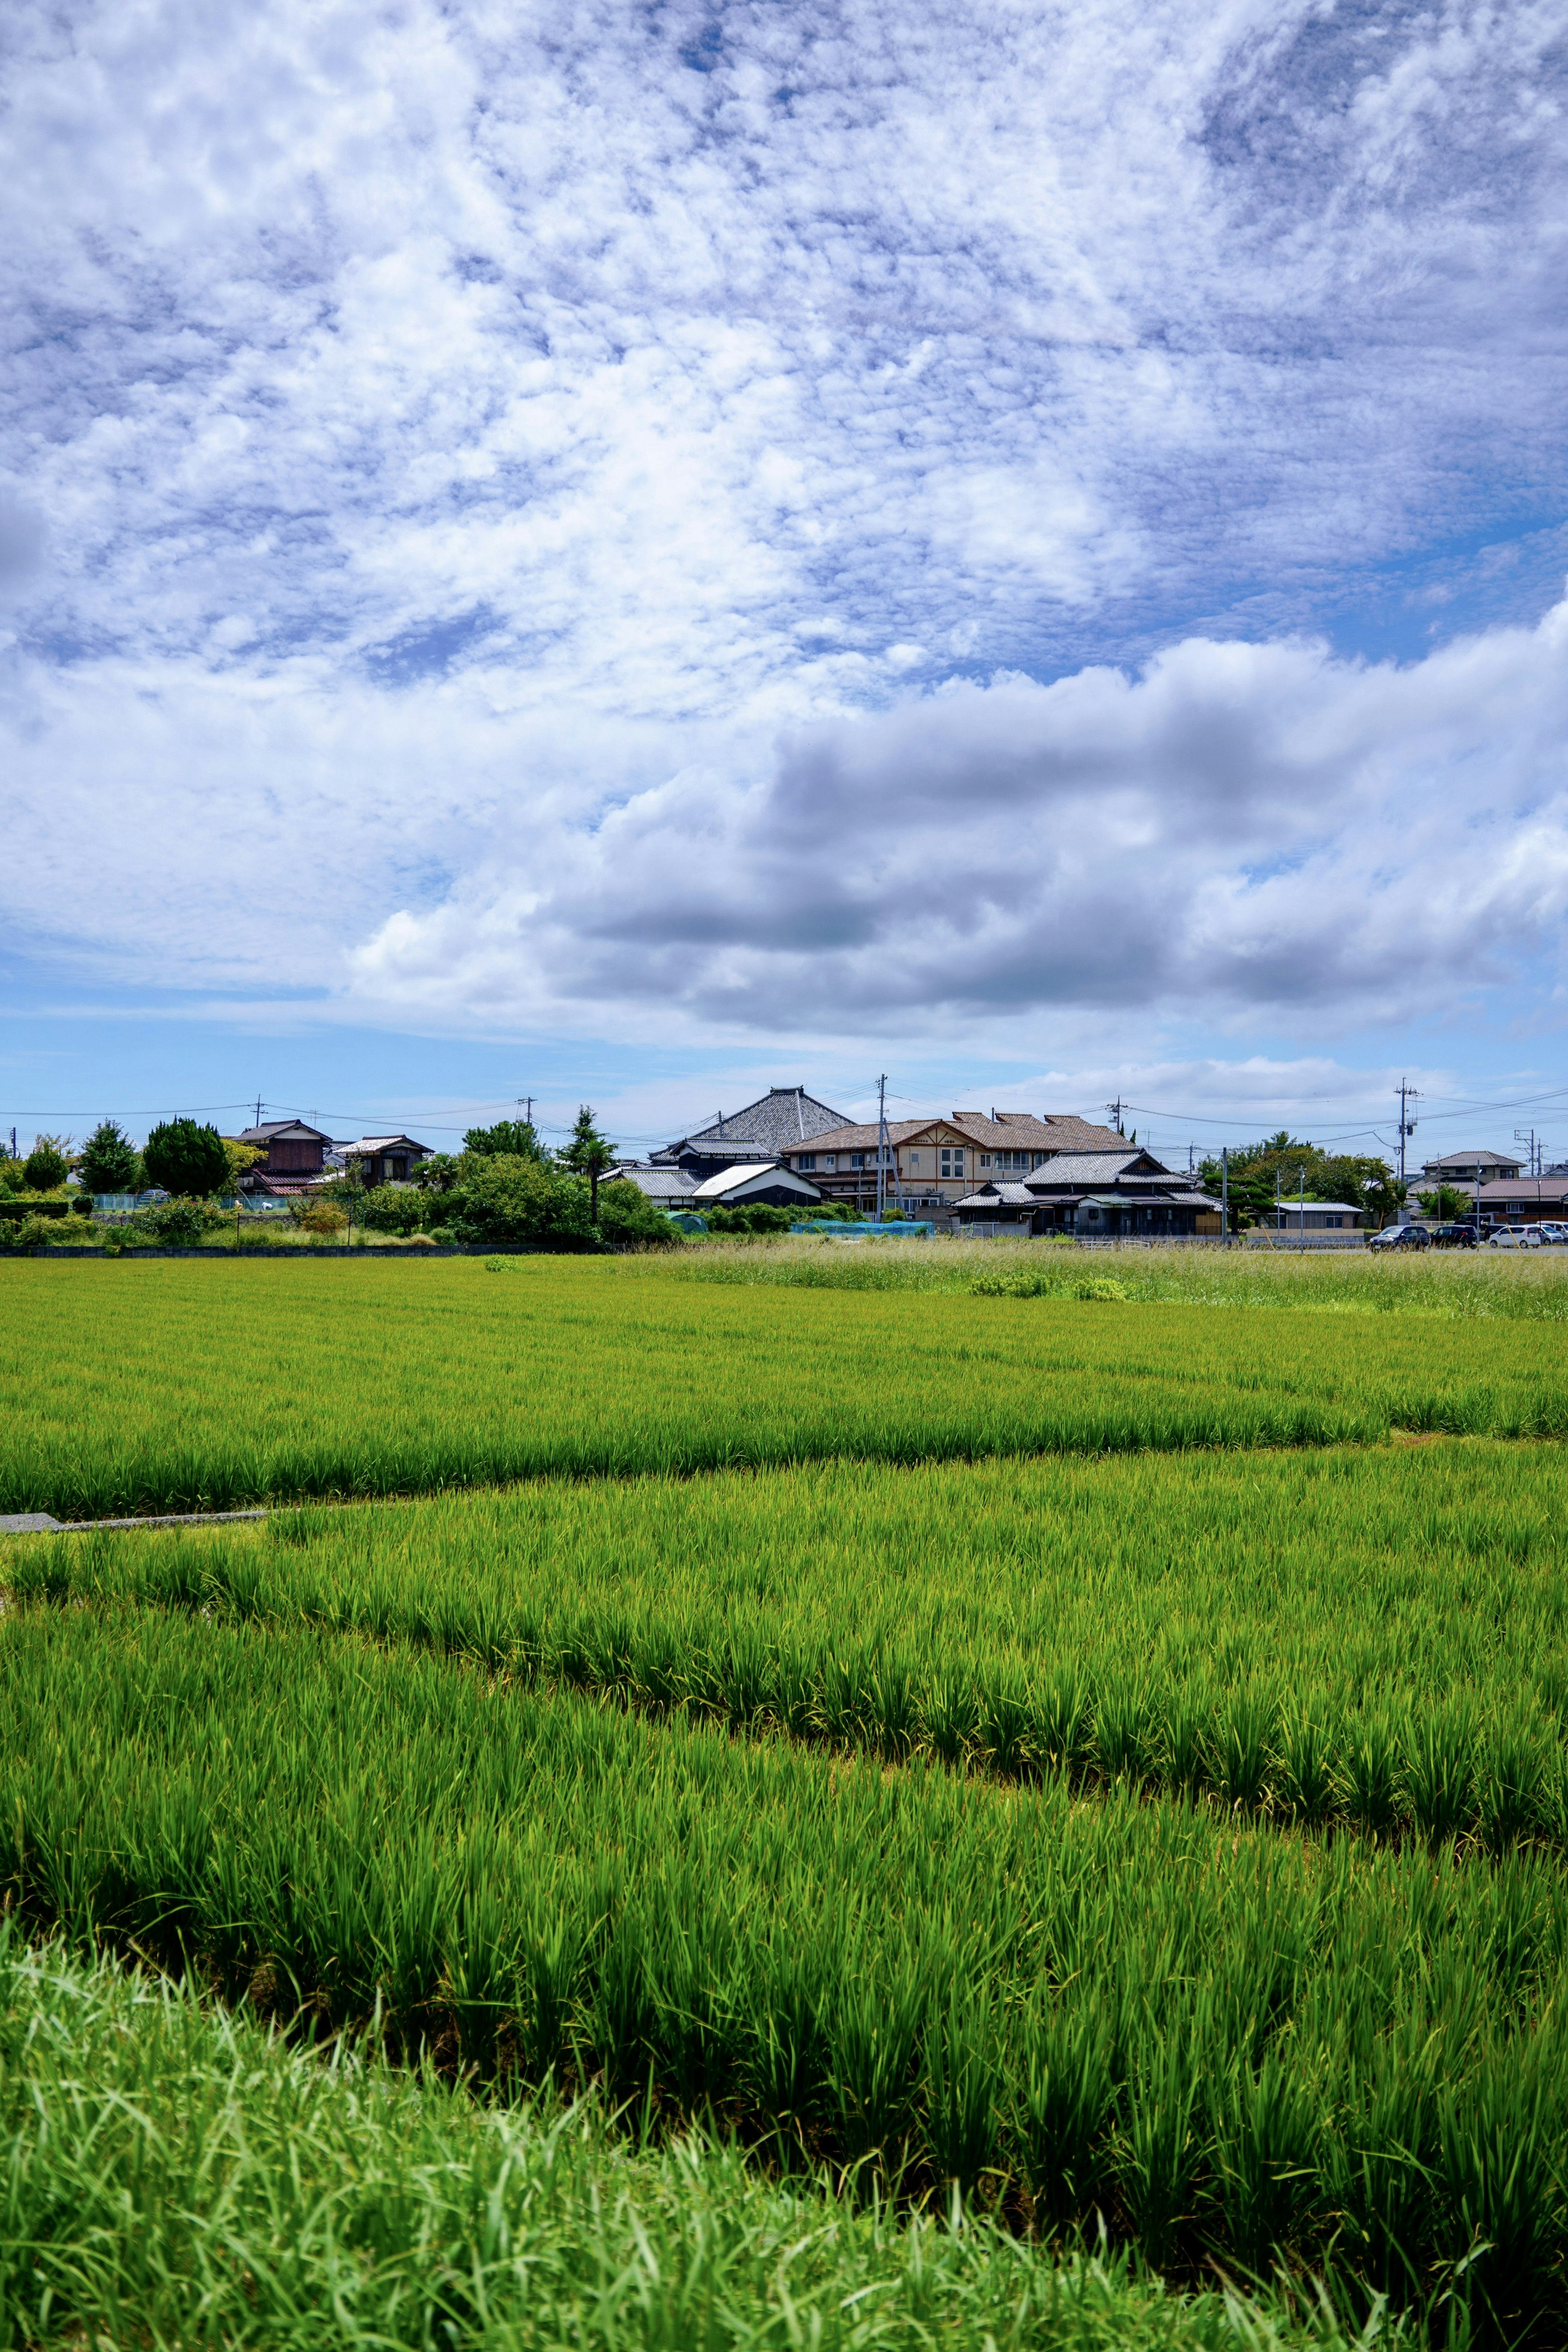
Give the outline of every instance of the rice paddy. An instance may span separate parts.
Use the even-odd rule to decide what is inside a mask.
[[[446,2344],[1333,2344],[1386,2313],[1422,2341],[1561,2344],[1568,2299],[1568,1608],[1562,1570],[1568,1381],[1551,1282],[1485,1266],[1388,1300],[1245,1268],[1258,1293],[1169,1297],[1158,1253],[1091,1266],[1131,1295],[1083,1299],[1057,1285],[1068,1255],[804,1247],[607,1264],[5,1266],[4,1507],[79,1514],[273,1500],[261,1526],[0,1541],[0,2033],[13,2155],[0,2251],[0,2343],[319,2343]]]
[[[1498,1320],[1480,1349],[1468,1323],[1433,1317],[1277,1310],[1242,1315],[1212,1306],[826,1290],[688,1280],[655,1260],[584,1263],[542,1257],[510,1261],[494,1275],[476,1261],[403,1264],[18,1264],[3,1268],[6,1348],[0,1377],[0,1510],[79,1518],[243,1505],[273,1497],[411,1493],[548,1475],[614,1476],[847,1456],[891,1461],[1366,1442],[1399,1428],[1521,1436],[1568,1431],[1568,1329],[1556,1323]]]

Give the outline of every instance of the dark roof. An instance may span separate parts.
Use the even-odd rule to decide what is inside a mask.
[[[622,1160],[605,1171],[601,1183],[625,1180],[631,1182],[653,1201],[688,1201],[695,1187],[696,1179],[685,1170],[668,1166],[657,1167],[647,1162]]]
[[[825,1130],[842,1127],[845,1116],[809,1095],[802,1087],[770,1088],[769,1093],[736,1113],[721,1115],[720,1119],[670,1144],[653,1157],[657,1165],[684,1151],[716,1160],[721,1165],[733,1163],[738,1145],[763,1147],[760,1156],[777,1158],[814,1139]]]
[[[1452,1169],[1457,1171],[1480,1165],[1489,1164],[1518,1170],[1524,1164],[1519,1157],[1492,1150],[1478,1148],[1453,1151],[1424,1163],[1424,1169]]]
[[[1503,1179],[1485,1182],[1479,1187],[1482,1205],[1490,1202],[1503,1204],[1541,1201],[1543,1206],[1563,1201],[1568,1194],[1568,1177]]]
[[[1041,1118],[1027,1113],[955,1112],[888,1121],[888,1140],[897,1147],[939,1127],[950,1129],[967,1144],[984,1150],[1028,1150],[1056,1155],[1067,1152],[1106,1150],[1119,1144],[1124,1154],[1136,1158],[1141,1148],[1128,1145],[1113,1129],[1099,1127],[1070,1115],[1047,1115]],[[837,1151],[875,1148],[879,1135],[876,1121],[848,1124],[807,1138],[813,1149]]]
[[[262,1123],[244,1129],[236,1139],[243,1143],[258,1145],[268,1144],[276,1139],[318,1140],[325,1144],[331,1144],[332,1139],[322,1131],[302,1121],[292,1119]]]
[[[1166,1185],[1177,1180],[1142,1147],[1122,1147],[1119,1151],[1069,1151],[1058,1153],[1031,1172],[1026,1181],[1032,1187],[1100,1185],[1128,1181]]]

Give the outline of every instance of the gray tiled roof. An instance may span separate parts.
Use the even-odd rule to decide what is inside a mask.
[[[691,1151],[722,1165],[734,1162],[738,1146],[761,1147],[755,1157],[779,1158],[827,1131],[844,1126],[844,1115],[810,1096],[803,1087],[771,1088],[768,1094],[741,1110],[677,1140],[656,1157],[661,1160],[679,1151]]]
[[[1029,1182],[1037,1187],[1051,1185],[1106,1184],[1126,1178],[1135,1169],[1141,1173],[1131,1181],[1166,1184],[1176,1180],[1140,1147],[1124,1147],[1120,1151],[1073,1151],[1057,1154],[1030,1173]]]
[[[674,1167],[657,1167],[646,1162],[621,1161],[605,1171],[600,1181],[627,1181],[633,1183],[650,1199],[658,1202],[688,1201],[695,1188],[696,1180],[686,1171]]]

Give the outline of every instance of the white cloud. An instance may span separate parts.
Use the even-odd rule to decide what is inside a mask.
[[[1336,661],[1303,638],[1345,571],[1553,511],[1563,484],[1563,114],[1559,12],[1536,1],[1363,13],[1306,0],[1100,0],[1075,9],[842,0],[780,10],[717,0],[552,0],[524,16],[486,0],[268,0],[217,17],[185,0],[18,2],[4,75],[14,159],[1,277],[10,396],[0,421],[0,570],[18,642],[4,683],[8,809],[0,894],[13,947],[87,971],[195,989],[299,990],[408,1023],[621,1024],[630,1034],[946,1023],[1131,1006],[1241,1022],[1262,1009],[1425,1003],[1553,945],[1562,913],[1561,624],[1487,632],[1403,669]]]

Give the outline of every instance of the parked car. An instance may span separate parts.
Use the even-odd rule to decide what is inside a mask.
[[[1370,1237],[1367,1246],[1375,1249],[1425,1249],[1430,1245],[1430,1236],[1425,1227],[1413,1223],[1388,1227]]]
[[[1541,1234],[1539,1228],[1526,1226],[1513,1227],[1504,1226],[1494,1230],[1488,1239],[1488,1246],[1497,1248],[1519,1248],[1540,1247]]]
[[[1473,1222],[1449,1223],[1437,1227],[1432,1237],[1435,1244],[1440,1247],[1477,1247],[1479,1238],[1476,1225]]]
[[[1539,1228],[1543,1246],[1568,1246],[1568,1223],[1552,1221],[1542,1221]]]

